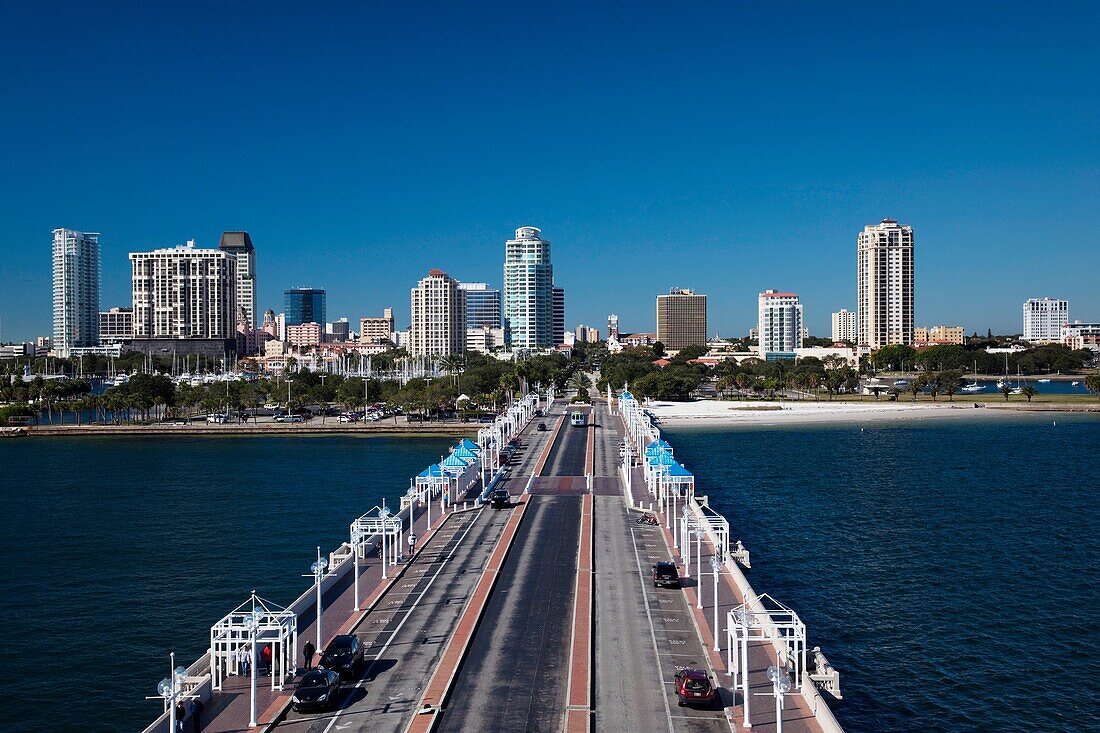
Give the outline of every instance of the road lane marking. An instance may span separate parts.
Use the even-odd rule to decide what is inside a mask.
[[[328,725],[324,728],[323,733],[329,733],[340,717],[344,712],[343,708],[347,706],[356,689],[363,687],[371,670],[393,642],[397,634],[405,624],[449,561],[453,558],[462,541],[476,524],[472,522],[463,530],[462,535],[451,550],[449,555],[441,564],[411,607],[407,609],[401,621],[395,629],[390,632],[390,638],[366,668],[363,673],[363,679],[359,680],[347,693],[338,710],[334,715]]]
[[[651,638],[653,649],[659,667],[661,662],[651,611],[648,595],[645,584],[645,578],[642,569],[641,559],[638,550],[636,537],[633,529],[631,529],[631,538],[635,554],[639,580],[641,587],[646,614],[651,633]],[[668,702],[667,695],[662,695],[662,699],[666,713],[669,733],[674,733],[671,710]]]

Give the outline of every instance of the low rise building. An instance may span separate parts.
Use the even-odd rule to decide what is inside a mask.
[[[322,333],[320,324],[312,322],[287,326],[287,342],[291,345],[299,348],[304,347],[317,346],[322,343]]]
[[[1061,343],[1065,346],[1074,350],[1087,349],[1094,351],[1100,351],[1100,323],[1084,323],[1077,321],[1073,323],[1064,325],[1061,330]]]
[[[941,345],[945,344],[956,345],[964,345],[966,340],[965,332],[962,326],[954,326],[939,325],[928,327],[918,327],[913,329],[913,342],[914,346],[927,345]]]
[[[393,342],[395,326],[392,308],[385,308],[382,317],[366,317],[360,318],[360,342],[364,344],[388,344]]]

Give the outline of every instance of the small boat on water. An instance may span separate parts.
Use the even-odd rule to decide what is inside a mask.
[[[1042,378],[1044,379],[1037,379],[1038,383],[1050,383],[1052,379],[1046,378]]]
[[[1072,381],[1071,384],[1071,386],[1079,386],[1081,382],[1077,381]]]
[[[984,386],[977,382],[976,361],[974,363],[974,374],[971,382],[960,387],[959,391],[966,393],[975,393],[983,391]]]

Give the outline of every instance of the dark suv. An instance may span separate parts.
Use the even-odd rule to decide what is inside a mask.
[[[661,561],[652,566],[652,578],[654,587],[660,586],[678,588],[680,587],[680,580],[677,567],[675,563],[668,561]]]
[[[336,635],[325,650],[319,663],[320,668],[337,672],[345,679],[358,679],[364,670],[365,662],[365,649],[358,637],[354,634]]]
[[[494,489],[490,494],[489,501],[492,508],[497,509],[507,508],[510,504],[510,495],[507,489]]]

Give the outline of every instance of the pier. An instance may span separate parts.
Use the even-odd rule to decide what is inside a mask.
[[[820,690],[839,696],[839,677],[811,642],[796,612],[751,587],[739,564],[748,560],[726,521],[695,493],[694,480],[629,391],[581,406],[556,403],[553,394],[529,396],[455,447],[452,454],[415,477],[394,511],[376,508],[352,523],[348,541],[323,557],[308,588],[292,603],[253,614],[246,599],[243,621],[221,637],[212,632],[211,651],[167,683],[165,711],[144,733],[168,733],[175,709],[186,715],[192,699],[203,699],[203,731],[391,731],[395,733],[441,731],[841,731]],[[356,634],[365,649],[363,668],[341,686],[331,710],[308,713],[293,711],[292,696],[304,670],[303,644],[321,637],[317,657],[336,634]],[[716,686],[720,703],[704,708],[679,706],[674,681],[676,671],[688,667],[704,670]],[[649,568],[660,559],[676,562],[682,579],[681,589],[653,587]],[[492,488],[509,491],[509,506],[495,509],[486,501]],[[273,650],[270,664],[261,654],[248,669],[239,662],[268,643]],[[639,524],[638,517],[653,513],[659,524]],[[585,424],[573,425],[569,414],[580,411]]]

